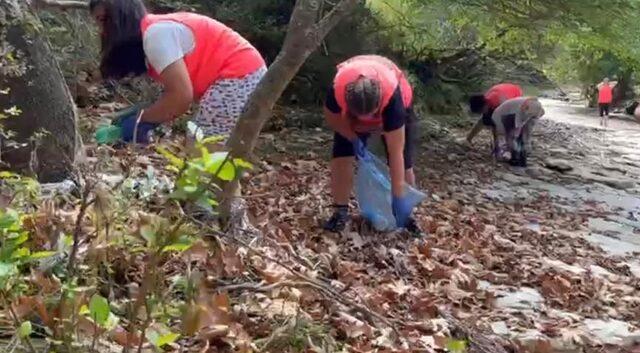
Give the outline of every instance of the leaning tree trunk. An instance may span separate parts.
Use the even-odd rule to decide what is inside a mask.
[[[354,9],[358,3],[363,3],[363,0],[340,0],[327,15],[319,19],[322,0],[298,0],[292,13],[287,34],[282,48],[263,79],[254,92],[229,139],[228,144],[234,157],[245,158],[250,155],[256,144],[261,130],[271,114],[273,107],[284,91],[289,83],[309,56],[314,52],[326,36],[341,19]]]
[[[76,125],[77,115],[76,109],[60,68],[53,55],[48,41],[41,32],[42,25],[38,18],[26,4],[25,0],[0,0],[0,106],[1,128],[4,133],[10,132],[9,136],[0,137],[0,160],[14,170],[35,173],[43,182],[60,181],[70,175],[76,154],[81,144]]]
[[[271,115],[274,106],[292,79],[306,60],[317,48],[327,35],[339,21],[354,9],[360,3],[364,3],[364,0],[340,0],[326,15],[322,16],[321,12],[323,0],[297,0],[290,21],[287,34],[280,52],[247,103],[245,111],[240,118],[228,141],[228,146],[234,157],[248,159],[257,143],[260,132]],[[222,205],[223,218],[228,218],[231,200],[238,186],[237,182],[228,185],[225,189],[225,198]]]

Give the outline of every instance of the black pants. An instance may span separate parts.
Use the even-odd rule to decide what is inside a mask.
[[[599,103],[599,109],[600,117],[602,117],[605,115],[607,115],[608,117],[609,113],[610,103]]]
[[[403,153],[405,170],[413,167],[413,161],[416,127],[413,119],[408,119],[405,125],[405,143]],[[334,133],[333,149],[332,154],[333,158],[347,157],[351,157],[355,155],[353,143],[338,133]],[[358,137],[366,144],[367,139],[370,137],[370,134],[358,134]],[[383,135],[382,139],[388,158],[388,151],[386,142]]]

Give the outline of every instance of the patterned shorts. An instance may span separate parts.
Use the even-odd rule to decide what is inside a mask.
[[[199,111],[193,120],[205,137],[225,135],[227,137],[231,134],[251,95],[266,72],[266,67],[262,67],[254,72],[242,78],[230,79],[222,79],[215,82],[205,93],[201,99]]]

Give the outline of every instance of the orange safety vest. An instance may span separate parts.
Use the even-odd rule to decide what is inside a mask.
[[[413,98],[413,91],[404,73],[390,60],[381,56],[373,55],[360,55],[352,58],[342,63],[337,66],[338,71],[334,80],[334,89],[336,101],[341,109],[343,116],[347,116],[346,90],[346,86],[363,76],[380,82],[382,96],[378,110],[378,118],[359,122],[368,125],[381,125],[382,121],[381,112],[388,104],[399,84],[403,101],[405,108],[410,108]]]
[[[608,84],[604,84],[599,88],[598,101],[599,104],[609,104],[612,102],[613,98],[613,88]]]
[[[490,88],[485,94],[485,99],[490,109],[494,110],[498,108],[503,102],[510,99],[517,98],[523,96],[523,92],[520,86],[514,84],[508,83],[501,83],[503,84],[498,84]]]
[[[252,73],[265,65],[265,61],[257,50],[245,39],[226,25],[208,17],[192,13],[182,12],[173,14],[159,15],[148,14],[141,20],[141,28],[143,36],[147,29],[155,23],[165,21],[174,21],[185,25],[190,28],[194,35],[195,45],[193,51],[183,58],[185,62],[192,83],[195,99],[201,98],[211,85],[220,79],[235,78],[240,78]],[[148,70],[149,76],[155,80],[160,81],[160,75],[149,65]]]

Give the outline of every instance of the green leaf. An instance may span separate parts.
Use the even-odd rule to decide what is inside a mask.
[[[160,347],[156,344],[158,344],[160,338],[160,334],[154,329],[150,328],[145,332],[145,336],[150,343],[156,347]]]
[[[12,178],[17,178],[20,177],[16,174],[11,172],[5,171],[0,171],[0,178],[5,179]]]
[[[176,243],[169,245],[165,246],[162,250],[164,252],[169,252],[173,251],[178,252],[182,252],[188,250],[193,244],[190,242],[182,242],[180,243]]]
[[[157,342],[157,347],[162,347],[166,345],[174,343],[180,336],[180,334],[176,333],[169,333],[160,337]]]
[[[18,332],[18,334],[20,338],[24,338],[30,336],[32,332],[32,325],[30,321],[24,321],[20,326]]]
[[[70,235],[63,235],[63,241],[65,246],[70,247],[73,245],[73,237]]]
[[[120,319],[114,314],[111,312],[110,311],[106,324],[105,322],[104,328],[109,331],[115,329],[118,325]]]
[[[152,226],[148,225],[145,225],[140,228],[140,233],[143,238],[150,244],[155,244],[156,240],[156,231]]]
[[[195,193],[198,189],[198,187],[193,185],[187,185],[182,188],[184,192],[189,193]]]
[[[180,171],[181,170],[176,167],[177,166],[171,165],[167,165],[165,169],[168,171],[176,173],[179,173]]]
[[[446,347],[449,352],[456,353],[465,353],[467,349],[467,343],[465,340],[461,340],[449,339],[447,343]]]
[[[253,165],[251,163],[247,162],[242,159],[238,158],[236,158],[233,160],[235,165],[238,167],[248,169],[253,169]]]
[[[37,260],[50,257],[55,255],[56,253],[57,252],[49,251],[39,251],[41,252],[36,252],[31,254],[29,257],[30,260]]]
[[[82,305],[79,310],[79,315],[86,315],[90,314],[90,311],[87,305]]]
[[[203,194],[195,201],[196,205],[211,213],[215,212],[214,211],[213,206],[217,206],[217,202],[216,202],[212,200],[205,194]]]
[[[158,146],[156,149],[158,153],[159,153],[168,160],[171,164],[172,165],[180,169],[184,168],[185,163],[184,162],[184,161],[166,149],[162,147]]]
[[[145,333],[145,337],[157,348],[161,348],[166,345],[174,343],[180,336],[179,334],[171,332],[167,328],[163,326],[158,326],[160,327],[155,327],[147,329]]]
[[[21,245],[22,244],[26,242],[29,238],[29,236],[27,232],[20,232],[11,237],[11,243],[15,246]]]
[[[12,255],[11,253],[11,258],[14,259],[18,260],[16,259],[28,258],[30,255],[30,251],[28,248],[22,247],[13,251]]]
[[[19,222],[19,217],[18,213],[14,210],[8,208],[5,212],[0,214],[0,229],[6,229],[12,226],[18,222]]]
[[[169,196],[171,199],[180,200],[186,200],[188,197],[186,193],[181,189],[176,189],[178,190],[174,190]]]
[[[110,311],[109,305],[107,299],[97,294],[92,296],[89,305],[89,309],[91,318],[93,318],[97,324],[104,327],[109,317]]]
[[[205,138],[200,141],[201,144],[215,144],[221,142],[225,139],[225,136],[210,136]]]
[[[207,162],[206,168],[207,172],[213,174],[218,178],[224,181],[230,181],[234,179],[236,175],[236,169],[234,165],[227,159],[228,153],[226,152],[217,152],[212,154],[210,159]]]
[[[202,146],[200,146],[201,158],[204,160],[208,160],[210,157],[210,153],[206,147]]]
[[[194,159],[190,160],[187,164],[191,168],[193,169],[187,171],[186,176],[191,177],[189,178],[194,178],[197,176],[197,172],[201,170],[201,172],[206,170],[204,161],[202,159],[198,158],[199,159]]]
[[[8,263],[4,262],[0,262],[0,278],[4,278],[12,276],[18,273],[18,270],[15,264]]]

